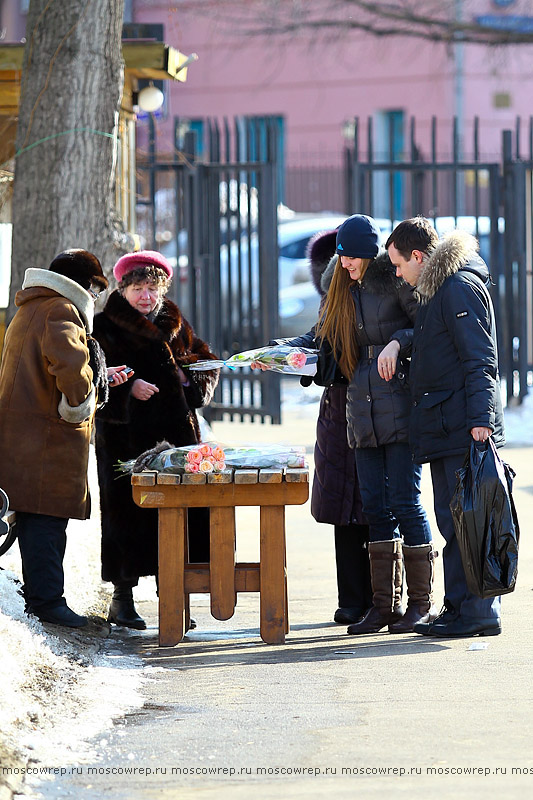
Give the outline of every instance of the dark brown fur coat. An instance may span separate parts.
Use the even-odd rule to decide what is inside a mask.
[[[128,365],[136,374],[126,383],[110,390],[108,404],[97,413],[96,440],[102,521],[102,578],[113,582],[157,573],[157,510],[141,509],[133,503],[129,477],[117,477],[116,461],[134,458],[164,439],[176,446],[191,445],[201,440],[195,408],[209,404],[218,380],[218,370],[187,373],[191,384],[184,388],[176,368],[203,359],[215,358],[206,343],[197,337],[177,306],[169,300],[164,300],[161,309],[153,321],[139,313],[116,291],[111,294],[103,312],[95,317],[93,334],[104,350],[108,365]],[[160,390],[147,401],[139,401],[131,396],[131,389],[136,377],[155,384]]]

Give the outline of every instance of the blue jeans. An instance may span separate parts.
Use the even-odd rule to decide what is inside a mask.
[[[501,597],[482,599],[470,592],[467,585],[449,504],[453,496],[457,480],[455,472],[463,465],[464,455],[456,455],[443,458],[430,462],[433,487],[435,515],[439,529],[446,542],[443,552],[444,584],[445,588],[445,603],[453,608],[454,612],[464,617],[484,618],[500,618]]]
[[[356,448],[355,453],[357,472],[364,513],[369,525],[369,542],[390,540],[401,536],[407,546],[421,545],[431,542],[431,532],[426,513],[420,501],[421,467],[413,463],[408,443],[393,443],[372,448]]]

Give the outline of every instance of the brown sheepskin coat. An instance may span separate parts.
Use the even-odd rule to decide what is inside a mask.
[[[95,401],[86,331],[92,327],[93,303],[90,294],[72,280],[47,270],[27,269],[22,290],[17,293],[15,300],[18,310],[7,330],[0,370],[0,485],[8,494],[11,508],[18,511],[70,518],[87,519],[90,514],[90,499],[87,480],[88,455]]]

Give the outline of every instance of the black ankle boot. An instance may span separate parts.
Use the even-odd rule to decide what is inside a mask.
[[[122,626],[141,630],[146,629],[146,623],[138,614],[134,605],[132,587],[119,584],[115,584],[107,621]]]

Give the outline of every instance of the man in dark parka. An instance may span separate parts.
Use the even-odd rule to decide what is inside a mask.
[[[445,587],[444,610],[433,622],[414,625],[414,631],[426,635],[452,637],[497,634],[501,633],[500,598],[481,599],[468,590],[449,505],[455,489],[456,473],[472,440],[484,443],[491,435],[496,446],[504,445],[503,416],[500,389],[494,312],[487,287],[490,278],[487,267],[478,254],[478,243],[474,237],[462,231],[454,231],[440,241],[435,230],[425,218],[419,217],[399,223],[385,245],[399,275],[416,288],[421,304],[412,334],[412,350],[410,379],[413,401],[410,428],[410,442],[416,464],[430,462],[437,522],[446,543],[443,553]]]

